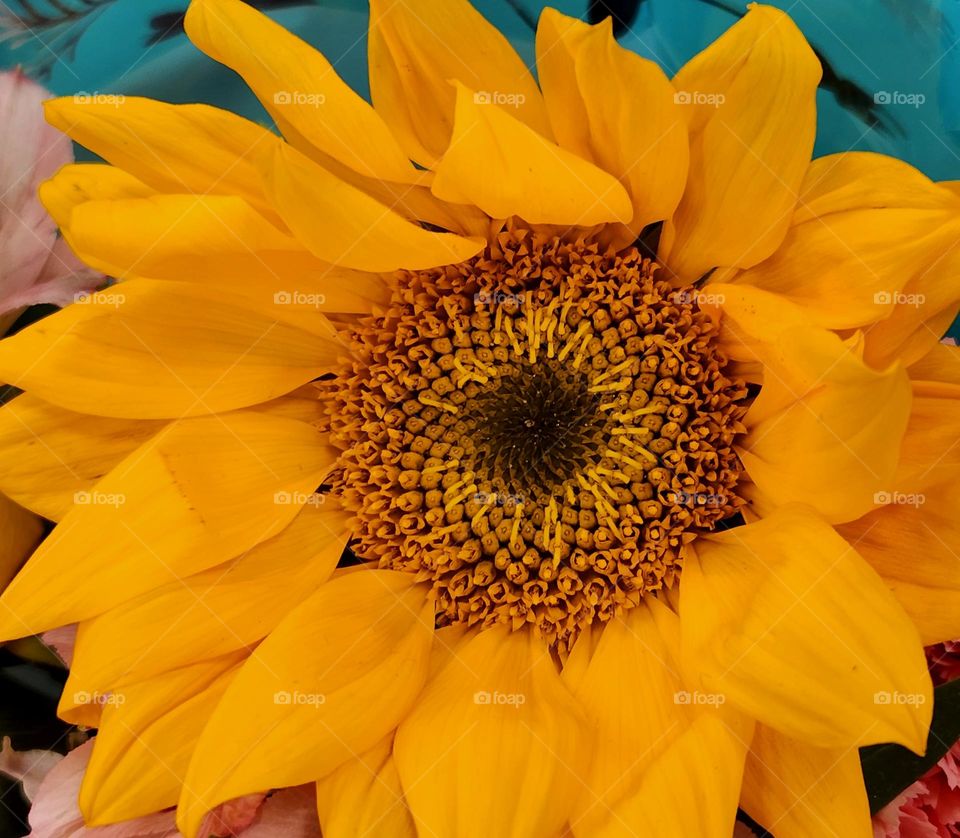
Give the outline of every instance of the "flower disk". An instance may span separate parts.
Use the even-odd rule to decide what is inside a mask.
[[[698,307],[695,289],[678,290],[655,276],[656,266],[634,249],[604,253],[596,243],[565,240],[518,229],[503,232],[486,251],[466,264],[402,274],[387,312],[367,318],[351,335],[358,360],[351,374],[329,382],[332,438],[343,450],[334,489],[357,518],[357,556],[434,582],[440,623],[534,625],[547,641],[568,649],[582,627],[638,604],[644,593],[670,587],[680,569],[681,546],[737,512],[742,503],[735,490],[742,470],[733,448],[745,408],[746,386],[725,372],[726,359],[716,346],[716,323]]]

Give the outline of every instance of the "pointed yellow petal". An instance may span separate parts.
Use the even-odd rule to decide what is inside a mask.
[[[960,210],[960,200],[907,164],[879,154],[853,152],[821,158],[811,163],[803,182],[790,230],[775,255],[738,276],[736,282],[755,286],[781,295],[807,308],[815,321],[831,329],[853,328],[900,316],[900,310],[918,320],[943,308],[951,298],[948,281],[941,293],[943,300],[924,313],[914,299],[910,305],[903,298],[909,285],[932,268],[948,279],[956,270],[936,266],[956,241]],[[868,342],[874,341],[872,328],[868,333]]]
[[[280,231],[241,198],[220,196],[158,195],[143,199],[92,201],[78,205],[63,228],[72,248],[88,264],[116,278],[141,277],[222,282],[242,286],[259,277],[290,282],[290,277],[310,271],[318,272],[325,265],[310,254],[294,239]]]
[[[256,300],[226,292],[225,288],[169,281],[133,280],[97,293],[50,316],[0,343],[0,377],[60,407],[87,413],[130,418],[160,418],[202,414],[256,404],[284,394],[328,371],[345,351],[329,321],[314,309]]]
[[[377,834],[389,835],[393,838],[417,838],[413,821],[406,804],[392,752],[393,738],[392,733],[370,750],[346,762],[327,777],[317,782],[317,805],[321,827],[324,834],[341,838],[360,838]]]
[[[43,522],[27,510],[12,501],[4,495],[0,495],[0,590],[2,590],[18,571],[29,554],[39,543],[43,530]]]
[[[40,185],[39,196],[45,208],[61,228],[68,227],[74,208],[89,201],[145,198],[155,194],[155,190],[121,169],[104,164],[70,164],[63,167],[51,178]]]
[[[732,831],[739,793],[739,779],[753,723],[715,701],[700,704],[685,687],[669,641],[660,631],[679,636],[679,621],[663,604],[653,603],[657,616],[643,604],[607,624],[583,678],[579,678],[576,696],[586,711],[593,730],[592,759],[583,778],[584,787],[569,821],[575,836],[667,834],[728,837]],[[700,749],[696,759],[689,759],[693,748]]]
[[[793,500],[813,505],[831,522],[850,521],[872,508],[874,493],[886,490],[896,467],[899,447],[909,414],[911,397],[908,376],[899,364],[879,372],[862,361],[856,345],[842,342],[835,334],[813,328],[795,327],[781,332],[763,353],[763,388],[744,419],[749,431],[737,449],[751,479],[756,485],[755,507],[760,513]]]
[[[77,692],[108,691],[197,661],[252,647],[265,636],[301,602],[311,595],[334,571],[348,537],[348,516],[340,510],[310,504],[278,535],[254,546],[236,560],[169,584],[124,603],[80,625],[77,646],[58,713],[65,718],[72,708],[69,697]]]
[[[432,189],[438,198],[455,203],[472,203],[492,217],[501,218],[517,215],[529,223],[539,223],[588,226],[609,221],[629,222],[634,212],[627,191],[613,176],[543,137],[499,106],[486,103],[464,85],[457,85],[455,132],[450,148],[438,165]]]
[[[334,462],[336,454],[319,431],[303,423],[247,411],[175,422],[119,464],[86,495],[77,496],[76,503],[0,598],[0,638],[22,636],[95,616],[145,592],[216,565],[279,533],[295,516]]]
[[[403,218],[373,198],[337,178],[289,146],[279,146],[269,177],[272,197],[279,213],[298,239],[317,257],[334,264],[375,272],[391,271],[400,268],[421,269],[463,261],[475,255],[483,246],[483,242],[449,233],[431,232]]]
[[[855,838],[870,838],[873,834],[858,750],[854,747],[843,749],[818,748],[785,736],[770,728],[757,725],[745,766],[741,804],[749,816],[780,838],[806,838],[813,835],[828,835]]]
[[[541,14],[537,35],[538,67],[551,124],[560,145],[597,164],[607,172],[618,177],[631,196],[634,212],[628,228],[634,238],[647,224],[670,217],[680,201],[686,179],[689,157],[686,122],[674,99],[674,88],[659,66],[618,45],[612,35],[611,19],[593,27],[548,8]]]
[[[469,838],[558,834],[565,823],[580,783],[577,774],[587,758],[583,721],[579,708],[557,673],[546,647],[527,630],[512,632],[501,626],[472,633],[445,668],[433,677],[411,713],[400,724],[394,746],[396,765],[420,835],[454,835]]]
[[[131,452],[162,428],[164,422],[93,417],[69,411],[44,402],[32,394],[25,393],[0,408],[0,447],[4,452],[4,467],[0,473],[0,489],[21,504],[48,519],[58,522],[74,506],[76,493],[89,491],[98,480]]]
[[[83,703],[101,704],[103,708],[93,749],[80,790],[79,805],[88,826],[109,824],[146,815],[174,805],[179,797],[185,772],[198,737],[246,655],[236,654],[195,664],[125,688],[107,693],[89,693],[78,696]]]
[[[413,3],[372,0],[370,5],[369,60],[371,97],[378,113],[386,120],[410,157],[430,169],[447,150],[454,121],[454,91],[448,83],[452,80],[493,97],[506,97],[518,119],[540,134],[549,138],[549,128],[540,91],[529,70],[505,37],[466,0],[417,0]]]
[[[339,77],[330,62],[314,48],[247,4],[236,0],[193,0],[185,17],[185,29],[192,42],[213,58],[236,71],[247,83],[273,118],[289,142],[309,155],[314,148],[364,175],[386,180],[412,182],[417,176],[416,170],[402,151],[381,117]]]
[[[202,734],[185,779],[178,814],[178,825],[188,838],[194,838],[205,814],[219,803],[255,791],[304,783],[327,775],[339,765],[374,746],[405,716],[426,678],[434,621],[434,605],[412,574],[362,569],[328,583],[302,604],[268,636],[238,674]]]
[[[960,463],[960,392],[951,397],[927,396],[922,392],[928,385],[922,382],[917,388],[896,474],[886,487],[875,498],[877,507],[862,518],[839,527],[840,532],[886,581],[917,627],[925,645],[960,637],[960,530],[956,513],[960,497],[956,476]],[[952,347],[942,347],[954,353],[959,351]]]
[[[690,138],[690,166],[686,189],[673,220],[665,226],[661,253],[674,273],[690,282],[715,266],[749,267],[771,255],[783,240],[812,151],[815,131],[815,96],[821,73],[819,61],[791,19],[783,12],[768,6],[752,5],[744,17],[682,68],[672,82],[688,115]]]
[[[823,156],[811,161],[802,183],[800,197],[793,218],[794,226],[833,213],[851,210],[871,208],[960,209],[960,198],[941,184],[935,183],[911,165],[896,158],[872,152],[851,151]]]
[[[125,97],[117,103],[105,103],[75,95],[45,102],[46,119],[77,142],[154,189],[165,192],[240,196],[261,209],[268,209],[261,180],[255,162],[258,156],[267,153],[279,139],[269,130],[230,112],[202,104],[175,105],[137,97]]]
[[[932,709],[932,689],[920,640],[911,622],[876,573],[835,531],[804,506],[786,507],[757,522],[699,539],[685,563],[679,592],[683,652],[691,668],[699,672],[705,690],[725,694],[727,700],[770,727],[815,746],[841,748],[894,740],[922,754]]]

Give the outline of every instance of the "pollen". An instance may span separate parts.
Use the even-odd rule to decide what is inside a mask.
[[[332,441],[342,449],[333,489],[357,518],[357,556],[433,583],[440,624],[533,626],[548,643],[567,649],[585,624],[609,618],[674,585],[681,570],[683,546],[737,513],[744,503],[737,492],[742,469],[733,446],[743,427],[747,387],[731,373],[717,342],[716,322],[698,308],[696,291],[673,288],[636,249],[603,253],[596,244],[509,228],[481,255],[461,265],[400,274],[388,309],[352,327],[352,371],[327,384]]]

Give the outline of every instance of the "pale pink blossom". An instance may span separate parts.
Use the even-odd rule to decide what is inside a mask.
[[[0,73],[0,335],[7,328],[20,310],[36,303],[67,304],[102,283],[103,278],[80,263],[56,232],[56,224],[39,202],[37,192],[38,186],[65,164],[74,162],[71,140],[44,121],[42,102],[52,95],[17,70]]]
[[[34,786],[29,822],[33,838],[180,838],[172,809],[116,824],[91,828],[85,826],[77,803],[81,783],[95,740],[90,740],[61,758],[48,768],[46,775]],[[209,814],[200,836],[256,838],[320,838],[317,820],[315,790],[311,785],[277,791],[269,795],[254,794],[222,804]]]

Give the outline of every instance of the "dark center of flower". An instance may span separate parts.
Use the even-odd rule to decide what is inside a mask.
[[[741,427],[746,387],[727,375],[713,320],[698,308],[695,291],[677,290],[655,277],[656,266],[635,250],[603,254],[596,245],[509,230],[483,255],[460,265],[401,275],[395,298],[386,313],[365,320],[352,335],[359,363],[330,385],[331,436],[343,451],[335,488],[358,519],[356,555],[433,582],[441,622],[533,624],[548,641],[567,648],[584,625],[638,604],[642,596],[673,585],[681,566],[683,545],[737,512],[742,503],[735,490],[742,470],[732,445]]]

